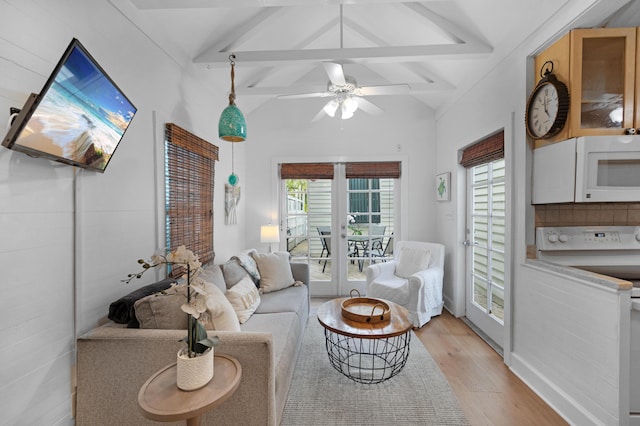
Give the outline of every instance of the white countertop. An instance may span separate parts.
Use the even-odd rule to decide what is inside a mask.
[[[578,279],[587,280],[592,283],[616,290],[623,291],[631,290],[633,286],[631,282],[617,278],[599,274],[571,267],[565,266],[542,260],[534,259],[527,259],[528,263],[559,273]]]

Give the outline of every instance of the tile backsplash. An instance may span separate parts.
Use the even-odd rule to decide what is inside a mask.
[[[629,225],[633,226],[640,225],[640,202],[636,203],[617,203],[571,203],[539,205],[535,205],[535,226],[577,226],[600,225],[619,225],[617,226]]]

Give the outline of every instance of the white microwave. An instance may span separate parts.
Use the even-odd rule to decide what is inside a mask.
[[[537,204],[568,202],[640,202],[640,135],[609,136],[590,136],[574,138],[534,150],[532,203]]]

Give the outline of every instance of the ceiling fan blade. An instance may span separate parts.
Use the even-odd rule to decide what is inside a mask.
[[[312,120],[312,122],[316,122],[323,118],[323,117],[327,116],[326,111],[325,113],[324,107],[323,107]]]
[[[381,108],[369,101],[363,98],[359,97],[354,97],[358,104],[359,108],[368,113],[374,115],[378,115],[383,113],[384,112]]]
[[[342,86],[346,85],[345,77],[342,65],[336,63],[330,62],[324,62],[323,64],[331,82],[335,85]]]
[[[369,86],[355,88],[354,94],[362,96],[389,95],[394,95],[409,94],[410,90],[409,85],[405,84],[397,84],[393,85]]]
[[[334,94],[330,92],[313,92],[309,93],[294,94],[286,95],[280,95],[276,97],[279,99],[297,99],[306,98],[323,97],[334,96]]]

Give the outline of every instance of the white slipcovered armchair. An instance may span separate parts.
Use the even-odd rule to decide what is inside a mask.
[[[415,327],[420,327],[429,321],[432,316],[441,315],[443,304],[444,247],[442,244],[413,241],[400,241],[395,244],[393,251],[394,257],[392,261],[374,264],[366,268],[367,296],[389,300],[403,306],[410,311],[410,320]]]

